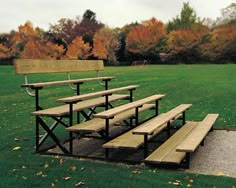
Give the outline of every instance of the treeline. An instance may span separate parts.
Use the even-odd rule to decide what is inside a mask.
[[[18,31],[11,31],[10,33],[0,34],[0,63],[11,61],[16,58],[67,59],[101,59],[110,64],[119,64],[119,62],[131,62],[136,60],[154,63],[172,63],[179,62],[189,63],[208,62],[219,63],[227,61],[236,62],[236,4],[233,3],[222,10],[222,17],[214,21],[207,19],[202,20],[198,18],[196,12],[188,3],[184,3],[180,14],[166,24],[154,18],[146,20],[141,23],[133,23],[120,28],[112,29],[97,21],[95,12],[87,9],[81,18],[71,19],[61,19],[55,24],[51,24],[49,30],[45,31],[38,27],[34,27],[29,21],[18,27]]]

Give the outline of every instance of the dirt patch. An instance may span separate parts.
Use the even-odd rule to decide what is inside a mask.
[[[219,175],[234,177],[236,178],[236,131],[215,130],[212,132],[210,132],[206,138],[204,147],[199,147],[199,148],[194,154],[191,159],[190,167],[191,168],[185,171],[189,172],[204,174]]]

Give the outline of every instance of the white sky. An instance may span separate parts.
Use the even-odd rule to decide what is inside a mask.
[[[164,22],[165,23],[180,13],[183,3],[187,0],[0,0],[0,33],[7,32],[11,30],[17,30],[18,26],[23,24],[28,20],[32,22],[35,28],[37,26],[46,30],[48,30],[50,23],[55,24],[61,18],[67,18],[74,19],[78,16],[82,17],[83,13],[88,9],[89,9],[96,13],[97,20],[111,27],[121,27],[129,23],[137,21],[139,22],[153,17]],[[221,15],[220,10],[224,8],[232,3],[236,3],[236,0],[189,0],[190,4],[196,11],[198,16],[202,18],[207,17],[215,19]]]

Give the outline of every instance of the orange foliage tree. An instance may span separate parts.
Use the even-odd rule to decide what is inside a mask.
[[[59,59],[63,53],[64,52],[64,48],[61,46],[56,45],[49,41],[46,44],[41,42],[41,41],[30,38],[26,44],[23,51],[22,51],[20,56],[21,58],[36,59]]]
[[[33,58],[52,59],[50,58],[56,59],[60,58],[64,52],[64,48],[49,41],[48,40],[43,34],[44,34],[44,32],[38,28],[34,28],[32,24],[30,22],[26,22],[24,25],[20,25],[18,28],[18,32],[15,33],[11,40],[11,55],[16,58],[28,58],[35,59]]]
[[[165,31],[164,24],[154,18],[151,19],[146,21],[145,21],[140,25],[133,26],[127,36],[126,41],[126,45],[127,51],[133,54],[137,55],[150,56],[158,54],[160,50],[160,39],[165,35]]]
[[[211,32],[203,38],[203,39],[199,46],[199,51],[202,57],[205,59],[213,61],[225,59],[235,61],[236,59],[236,25],[234,24],[225,24],[227,25],[223,25],[216,28]]]
[[[202,37],[208,33],[208,28],[204,26],[196,24],[197,25],[192,25],[192,29],[178,30],[174,30],[170,32],[167,36],[167,43],[169,51],[168,58],[182,59],[183,60],[196,59],[198,55],[197,52],[197,48],[199,44],[202,39]]]
[[[35,29],[33,27],[32,23],[28,21],[23,25],[20,25],[18,28],[18,32],[16,32],[12,38],[10,44],[11,42],[11,53],[13,57],[19,57],[20,54],[23,50],[25,46],[29,39],[29,38],[36,37],[38,36],[39,32]]]
[[[120,45],[119,38],[117,30],[112,29],[108,28],[101,28],[95,35],[93,41],[93,54],[94,56],[100,58],[98,59],[103,59],[108,61],[112,63],[115,63],[117,59],[116,54],[119,49]]]
[[[91,45],[90,47],[89,43],[85,43],[82,38],[82,37],[79,36],[77,37],[73,40],[71,44],[69,44],[66,55],[66,58],[73,59],[87,59],[90,55],[91,57]]]

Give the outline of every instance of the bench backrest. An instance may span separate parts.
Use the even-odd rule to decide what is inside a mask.
[[[15,74],[23,74],[44,73],[56,73],[67,72],[65,73],[74,72],[95,71],[103,71],[104,69],[104,65],[102,60],[55,60],[35,59],[18,59],[14,61]]]

